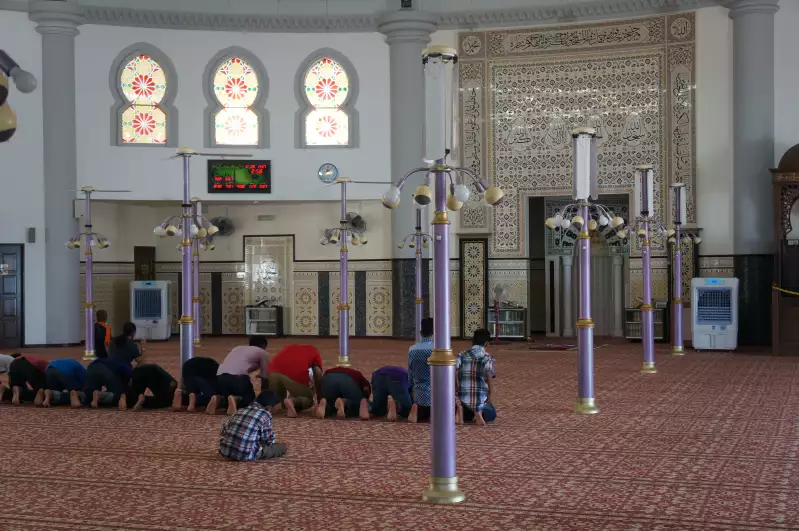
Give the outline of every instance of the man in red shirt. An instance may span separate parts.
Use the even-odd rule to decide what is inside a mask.
[[[268,366],[268,387],[276,396],[278,404],[282,403],[286,410],[288,417],[296,417],[298,411],[312,407],[314,394],[321,400],[322,359],[317,349],[310,345],[292,344],[285,347],[271,360]],[[288,399],[287,394],[292,395]]]
[[[371,393],[371,384],[359,371],[344,367],[337,367],[328,370],[324,373],[321,383],[321,398],[317,410],[317,416],[321,418],[330,417],[335,415],[339,418],[353,417],[358,416],[363,420],[370,420],[368,398]]]
[[[27,354],[23,355],[14,355],[15,359],[9,364],[8,375],[11,399],[13,405],[19,405],[23,401],[34,401],[35,398],[43,400],[46,383],[45,371],[49,362],[38,357]],[[0,397],[7,397],[8,393],[0,383]]]

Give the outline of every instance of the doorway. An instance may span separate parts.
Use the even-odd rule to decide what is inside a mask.
[[[23,245],[16,244],[14,245],[0,245],[0,264],[7,265],[7,273],[0,276],[0,300],[2,311],[0,315],[0,349],[14,349],[21,348],[24,344],[23,299]]]

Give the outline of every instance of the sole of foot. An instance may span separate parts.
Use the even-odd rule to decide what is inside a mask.
[[[315,411],[315,414],[317,418],[323,419],[325,418],[326,408],[326,399],[322,399],[319,403]]]
[[[179,411],[182,407],[182,391],[178,388],[173,395],[172,410],[175,411]]]
[[[20,406],[20,391],[19,387],[16,386],[12,388],[12,404],[16,406]]]
[[[193,413],[196,409],[196,394],[190,392],[189,397],[189,401],[187,409],[187,412]]]
[[[210,415],[215,415],[218,407],[218,403],[219,399],[218,396],[214,395],[216,396],[212,396],[206,408],[206,413]]]
[[[385,420],[393,422],[397,420],[397,408],[396,404],[393,399],[389,396],[387,400],[388,413]]]
[[[53,396],[52,391],[48,390],[47,389],[44,393],[44,397],[42,403],[42,407],[49,408],[53,399]]]
[[[34,404],[37,407],[41,407],[44,401],[44,390],[40,389],[35,395]]]
[[[464,423],[463,422],[463,410],[462,405],[460,401],[456,402],[455,418],[455,423],[459,425]]]
[[[231,416],[235,414],[237,411],[236,399],[232,396],[228,396],[227,400],[228,404],[227,411],[227,415]]]
[[[125,394],[122,394],[122,395],[119,400],[118,405],[118,409],[121,411],[125,411],[127,408],[127,399]]]
[[[142,408],[145,401],[145,396],[140,394],[136,402],[132,409],[133,411],[137,411],[141,409]]]
[[[418,408],[417,404],[413,404],[412,406],[407,421],[413,423],[417,423],[418,417]]]
[[[286,410],[286,416],[289,418],[297,418],[297,412],[292,398],[287,398],[283,401],[283,405]]]
[[[99,391],[94,391],[92,396],[91,405],[90,403],[91,408],[96,409],[99,407]]]
[[[5,393],[6,387],[6,385],[2,383],[0,383],[0,401],[2,401],[2,398]]]
[[[366,399],[361,399],[359,407],[359,419],[366,421],[370,420],[370,415],[369,411],[368,402]]]
[[[485,426],[486,424],[481,412],[476,412],[475,415],[475,424],[481,426]]]
[[[340,399],[337,399],[335,403],[335,407],[337,412],[337,418],[342,419],[344,419],[346,415],[345,409],[345,405],[343,399],[339,398]]]
[[[79,408],[83,405],[80,402],[78,395],[76,391],[70,391],[70,404],[72,408]]]

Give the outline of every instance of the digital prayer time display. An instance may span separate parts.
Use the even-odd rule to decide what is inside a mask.
[[[208,193],[233,193],[256,194],[271,194],[271,161],[235,160],[221,160],[208,160]]]

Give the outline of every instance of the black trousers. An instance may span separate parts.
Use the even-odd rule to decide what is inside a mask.
[[[18,387],[20,391],[20,400],[32,401],[39,390],[45,388],[46,382],[45,374],[25,358],[20,357],[11,362],[8,373],[9,387]],[[32,390],[27,387],[29,383]]]
[[[94,391],[102,391],[104,386],[107,392],[113,395],[112,403],[116,405],[124,392],[126,391],[126,385],[109,367],[104,364],[98,363],[92,363],[87,367],[86,384],[84,391],[84,397],[83,402],[86,406],[92,399]]]
[[[177,387],[177,382],[170,374],[157,364],[144,364],[133,369],[131,383],[129,390],[128,402],[135,402],[139,396],[144,394],[148,388],[151,392],[152,396],[145,396],[143,407],[149,409],[154,409],[167,407],[171,405],[175,390]]]
[[[188,394],[195,394],[197,406],[203,406],[207,404],[212,396],[216,394],[217,382],[216,369],[212,375],[208,369],[210,362],[201,358],[192,358],[183,364],[182,373],[182,384],[184,395],[183,403],[188,404]],[[213,364],[211,364],[210,368],[213,368]],[[218,363],[216,367],[218,370]]]
[[[73,374],[65,374],[54,367],[48,367],[45,372],[46,382],[46,389],[54,391],[60,391],[83,390],[83,386],[79,380]]]
[[[255,392],[249,375],[240,375],[222,374],[217,376],[216,394],[225,397],[232,396],[239,397],[238,407],[247,407],[255,398]]]

